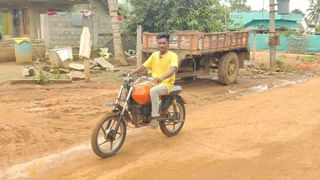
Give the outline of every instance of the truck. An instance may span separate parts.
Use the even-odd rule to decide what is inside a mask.
[[[210,72],[217,72],[220,84],[229,85],[236,82],[238,76],[239,68],[244,68],[244,60],[250,58],[249,39],[249,32],[245,31],[223,32],[217,32],[205,33],[198,31],[178,31],[170,34],[169,49],[177,53],[179,60],[179,67],[176,75],[176,79],[196,79],[196,77],[202,76],[210,77],[212,76]],[[157,37],[159,33],[154,33],[144,32],[142,35],[142,61],[146,61],[151,54],[157,50]]]

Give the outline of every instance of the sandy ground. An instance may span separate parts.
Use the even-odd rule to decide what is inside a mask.
[[[11,80],[12,79],[18,79],[22,77],[22,72],[24,65],[19,65],[11,62],[7,62],[5,63],[0,63],[0,84],[3,83],[5,83]]]
[[[277,52],[276,57],[276,61],[282,62],[283,64],[283,68],[284,70],[293,71],[299,71],[318,72],[320,71],[320,55],[318,54],[314,55],[294,54],[282,52]],[[258,51],[257,53],[256,51],[256,56],[255,60],[251,60],[252,63],[256,65],[256,67],[260,67],[263,63],[263,66],[268,67],[270,62],[269,59],[269,51]],[[310,57],[315,59],[315,61],[307,61],[306,59],[310,58]],[[251,51],[251,58],[253,58],[253,54]]]
[[[302,74],[281,73],[270,76],[266,75],[253,75],[249,71],[243,70],[237,84],[230,86],[221,86],[214,80],[201,80],[190,82],[179,82],[184,88],[183,95],[187,101],[187,122],[181,134],[176,137],[170,138],[163,136],[160,132],[146,129],[129,129],[128,137],[121,151],[114,157],[102,160],[95,156],[88,145],[92,128],[100,117],[110,109],[103,108],[104,104],[112,102],[118,91],[120,84],[116,81],[95,81],[91,83],[77,82],[67,85],[11,85],[4,82],[0,87],[0,179],[21,179],[25,178],[40,179],[213,179],[318,179],[319,157],[319,146],[317,142],[319,125],[319,109],[317,105],[320,96],[313,92],[318,92],[320,79],[314,78],[309,81],[310,77]],[[296,83],[300,84],[277,88],[272,88]],[[270,92],[256,93],[271,88]],[[15,78],[19,75],[12,73]]]
[[[320,125],[319,94],[309,92],[316,92],[320,90],[320,79],[316,78],[302,84],[273,89],[269,91],[225,101],[196,108],[187,108],[188,114],[185,126],[181,134],[172,138],[165,137],[159,131],[144,129],[133,130],[129,134],[124,146],[116,156],[106,159],[101,159],[95,156],[89,149],[77,151],[59,162],[53,162],[49,165],[56,168],[33,175],[32,179],[128,179],[231,179],[239,180],[256,179],[263,180],[278,179],[288,179],[292,180],[309,179],[319,179],[320,153],[319,135]],[[38,172],[35,167],[31,172]]]

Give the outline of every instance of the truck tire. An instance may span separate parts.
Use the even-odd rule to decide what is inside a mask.
[[[224,85],[229,85],[236,82],[239,70],[239,59],[236,53],[234,52],[229,52],[225,54],[224,54],[220,60],[218,66],[218,74],[219,82]]]

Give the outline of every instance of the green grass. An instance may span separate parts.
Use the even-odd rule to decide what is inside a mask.
[[[265,69],[266,67],[265,62],[264,64],[263,62],[259,64],[259,68],[261,69]]]
[[[49,82],[49,80],[46,74],[42,71],[40,71],[39,74],[38,79],[39,77],[39,84],[44,85],[48,84]]]
[[[55,77],[55,79],[61,79],[61,74],[59,70],[56,70]]]
[[[278,68],[282,69],[284,64],[285,63],[281,60],[283,59],[277,59],[275,63],[277,68]]]
[[[312,62],[317,60],[317,58],[313,56],[299,56],[298,55],[297,60],[304,62]]]
[[[298,72],[298,69],[296,67],[287,65],[283,67],[283,71],[288,73],[293,72]]]

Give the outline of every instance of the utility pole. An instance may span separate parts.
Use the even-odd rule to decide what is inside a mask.
[[[270,13],[269,18],[270,23],[269,36],[270,56],[270,71],[273,72],[274,70],[275,61],[276,55],[276,39],[275,22],[275,7],[276,5],[274,0],[269,0],[270,6]]]
[[[136,52],[137,64],[136,62],[137,67],[141,66],[142,64],[142,55],[143,57],[142,52],[142,25],[138,25],[137,30],[137,39]]]

